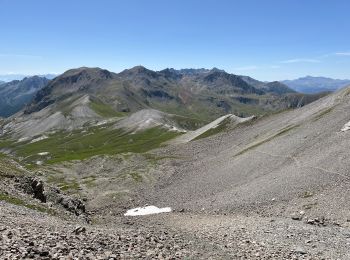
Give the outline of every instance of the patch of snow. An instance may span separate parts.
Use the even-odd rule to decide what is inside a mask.
[[[172,211],[170,207],[160,208],[159,208],[155,206],[148,206],[144,207],[141,207],[128,210],[124,215],[125,216],[139,216],[146,215],[163,213],[167,213]]]
[[[43,161],[36,161],[37,166],[38,165],[42,165],[43,163]]]
[[[102,121],[101,121],[96,124],[95,125],[95,126],[99,126],[104,125],[108,123],[108,120],[104,120]]]
[[[188,132],[187,131],[183,129],[180,129],[174,126],[173,126],[168,130],[172,131],[184,133]]]
[[[345,124],[341,130],[343,132],[350,130],[350,120],[349,122]]]
[[[24,142],[29,140],[31,138],[27,137],[23,137],[21,138],[16,142]]]
[[[96,121],[95,124],[92,125],[97,126],[105,125],[109,123],[115,122],[119,120],[119,118],[110,118],[108,119],[103,120],[99,121]]]
[[[167,128],[169,131],[173,131],[178,132],[185,133],[188,131],[181,129],[180,129],[175,126],[167,124],[163,124],[163,127]]]
[[[48,136],[44,135],[41,136],[32,140],[30,143],[34,143],[39,141],[44,140],[48,138]]]
[[[39,153],[38,154],[38,155],[43,156],[48,155],[50,153],[48,152],[41,152]]]

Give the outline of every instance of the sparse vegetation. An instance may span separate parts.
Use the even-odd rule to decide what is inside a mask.
[[[50,209],[36,205],[28,203],[23,200],[16,197],[14,197],[10,195],[2,193],[0,193],[0,201],[4,201],[11,204],[19,206],[22,206],[30,209],[35,210],[46,213],[53,214],[54,214],[54,211]]]
[[[48,139],[43,140],[33,143],[17,143],[10,141],[3,141],[3,146],[8,145],[7,147],[15,152],[17,156],[21,157],[26,164],[35,165],[38,160],[42,160],[49,164],[74,160],[82,160],[90,157],[96,155],[125,153],[129,152],[136,153],[143,153],[158,147],[164,142],[180,134],[179,133],[165,130],[159,127],[157,127],[133,134],[120,129],[115,129],[107,127],[93,127],[85,131],[81,131],[77,130],[69,133],[65,132],[60,132],[50,135]],[[44,157],[37,154],[43,151],[49,152],[49,156]]]
[[[257,147],[272,140],[273,139],[282,135],[290,131],[299,126],[300,125],[289,125],[284,128],[280,130],[276,133],[260,141],[258,141],[250,145],[242,150],[233,156],[236,157],[243,154],[248,151]]]
[[[11,177],[23,175],[23,170],[14,164],[14,161],[10,161],[12,160],[7,156],[3,154],[2,154],[0,158],[0,179],[6,177]]]
[[[84,178],[82,182],[82,184],[86,185],[87,188],[92,188],[96,186],[95,181],[96,181],[96,177],[94,176],[91,176]]]
[[[324,116],[328,114],[333,111],[334,107],[329,107],[331,108],[327,108],[318,113],[313,119],[313,122],[315,122],[322,118]]]
[[[311,203],[303,205],[302,207],[307,210],[312,209],[315,205],[316,207],[318,203],[316,202],[312,203]]]
[[[134,181],[138,182],[142,182],[143,178],[141,174],[137,172],[131,172],[128,174],[132,177]]]
[[[183,116],[174,115],[173,118],[179,125],[181,127],[185,129],[192,130],[198,129],[200,127],[209,122],[205,121],[195,118]]]
[[[159,155],[148,153],[144,153],[143,155],[148,161],[150,163],[153,165],[158,164],[156,163],[162,160],[169,159],[178,159],[181,157],[175,156],[163,155]]]
[[[208,137],[214,135],[215,135],[222,132],[227,130],[230,123],[231,123],[231,119],[229,118],[227,118],[223,120],[217,127],[209,129],[209,130],[204,133],[200,135],[194,139],[192,140],[196,140]]]
[[[71,179],[66,179],[65,176],[62,175],[58,173],[50,173],[47,177],[47,182],[51,184],[53,184],[58,187],[63,191],[66,191],[70,193],[75,193],[79,191],[80,186],[77,180],[70,178]]]
[[[301,196],[303,198],[308,198],[313,196],[314,195],[313,192],[309,191],[305,191]]]
[[[94,100],[89,103],[90,108],[96,112],[98,114],[103,117],[109,118],[110,117],[122,117],[126,115],[126,113],[118,112],[114,110],[108,105],[101,102],[97,101]]]
[[[73,193],[78,191],[80,186],[79,185],[75,180],[74,181],[70,181],[64,182],[59,184],[58,187],[63,191],[69,191],[73,192]]]

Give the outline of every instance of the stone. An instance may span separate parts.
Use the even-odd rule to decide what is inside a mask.
[[[316,219],[307,219],[307,223],[306,221],[307,224],[314,225],[316,221],[314,220]]]
[[[78,235],[82,233],[86,232],[86,228],[85,227],[77,226],[74,231],[75,234]]]
[[[299,246],[298,246],[294,249],[294,253],[301,254],[303,254],[301,255],[307,254],[307,253],[304,248],[303,248]]]
[[[299,214],[293,213],[291,216],[292,219],[294,220],[298,220],[298,221],[302,219],[302,218]]]

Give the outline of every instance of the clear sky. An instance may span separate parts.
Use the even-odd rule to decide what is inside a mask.
[[[323,76],[338,78],[350,78],[350,0],[344,0],[168,0],[29,0],[0,0],[0,74],[16,73],[29,74],[60,73],[71,68],[84,66],[99,67],[116,72],[139,64],[156,71],[167,67],[180,68],[208,68],[217,67],[233,73],[251,76],[261,80],[272,80],[291,79],[306,75]]]

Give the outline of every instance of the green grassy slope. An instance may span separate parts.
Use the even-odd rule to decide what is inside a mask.
[[[28,165],[34,165],[39,161],[50,164],[66,161],[75,160],[82,160],[97,155],[125,153],[129,152],[136,153],[142,153],[158,147],[164,142],[180,134],[179,133],[165,130],[159,127],[152,128],[141,132],[134,133],[126,132],[120,129],[115,129],[108,127],[98,126],[100,127],[92,127],[84,131],[78,130],[71,132],[60,132],[50,135],[48,139],[43,140],[33,143],[28,142],[18,143],[14,141],[6,140],[0,141],[0,149],[9,149],[15,153],[15,155]],[[46,155],[39,155],[39,153],[49,153]]]
[[[106,118],[117,117],[122,117],[126,115],[126,113],[120,112],[118,112],[114,110],[108,105],[102,102],[95,100],[94,100],[89,103],[90,108],[94,111],[99,115]]]

